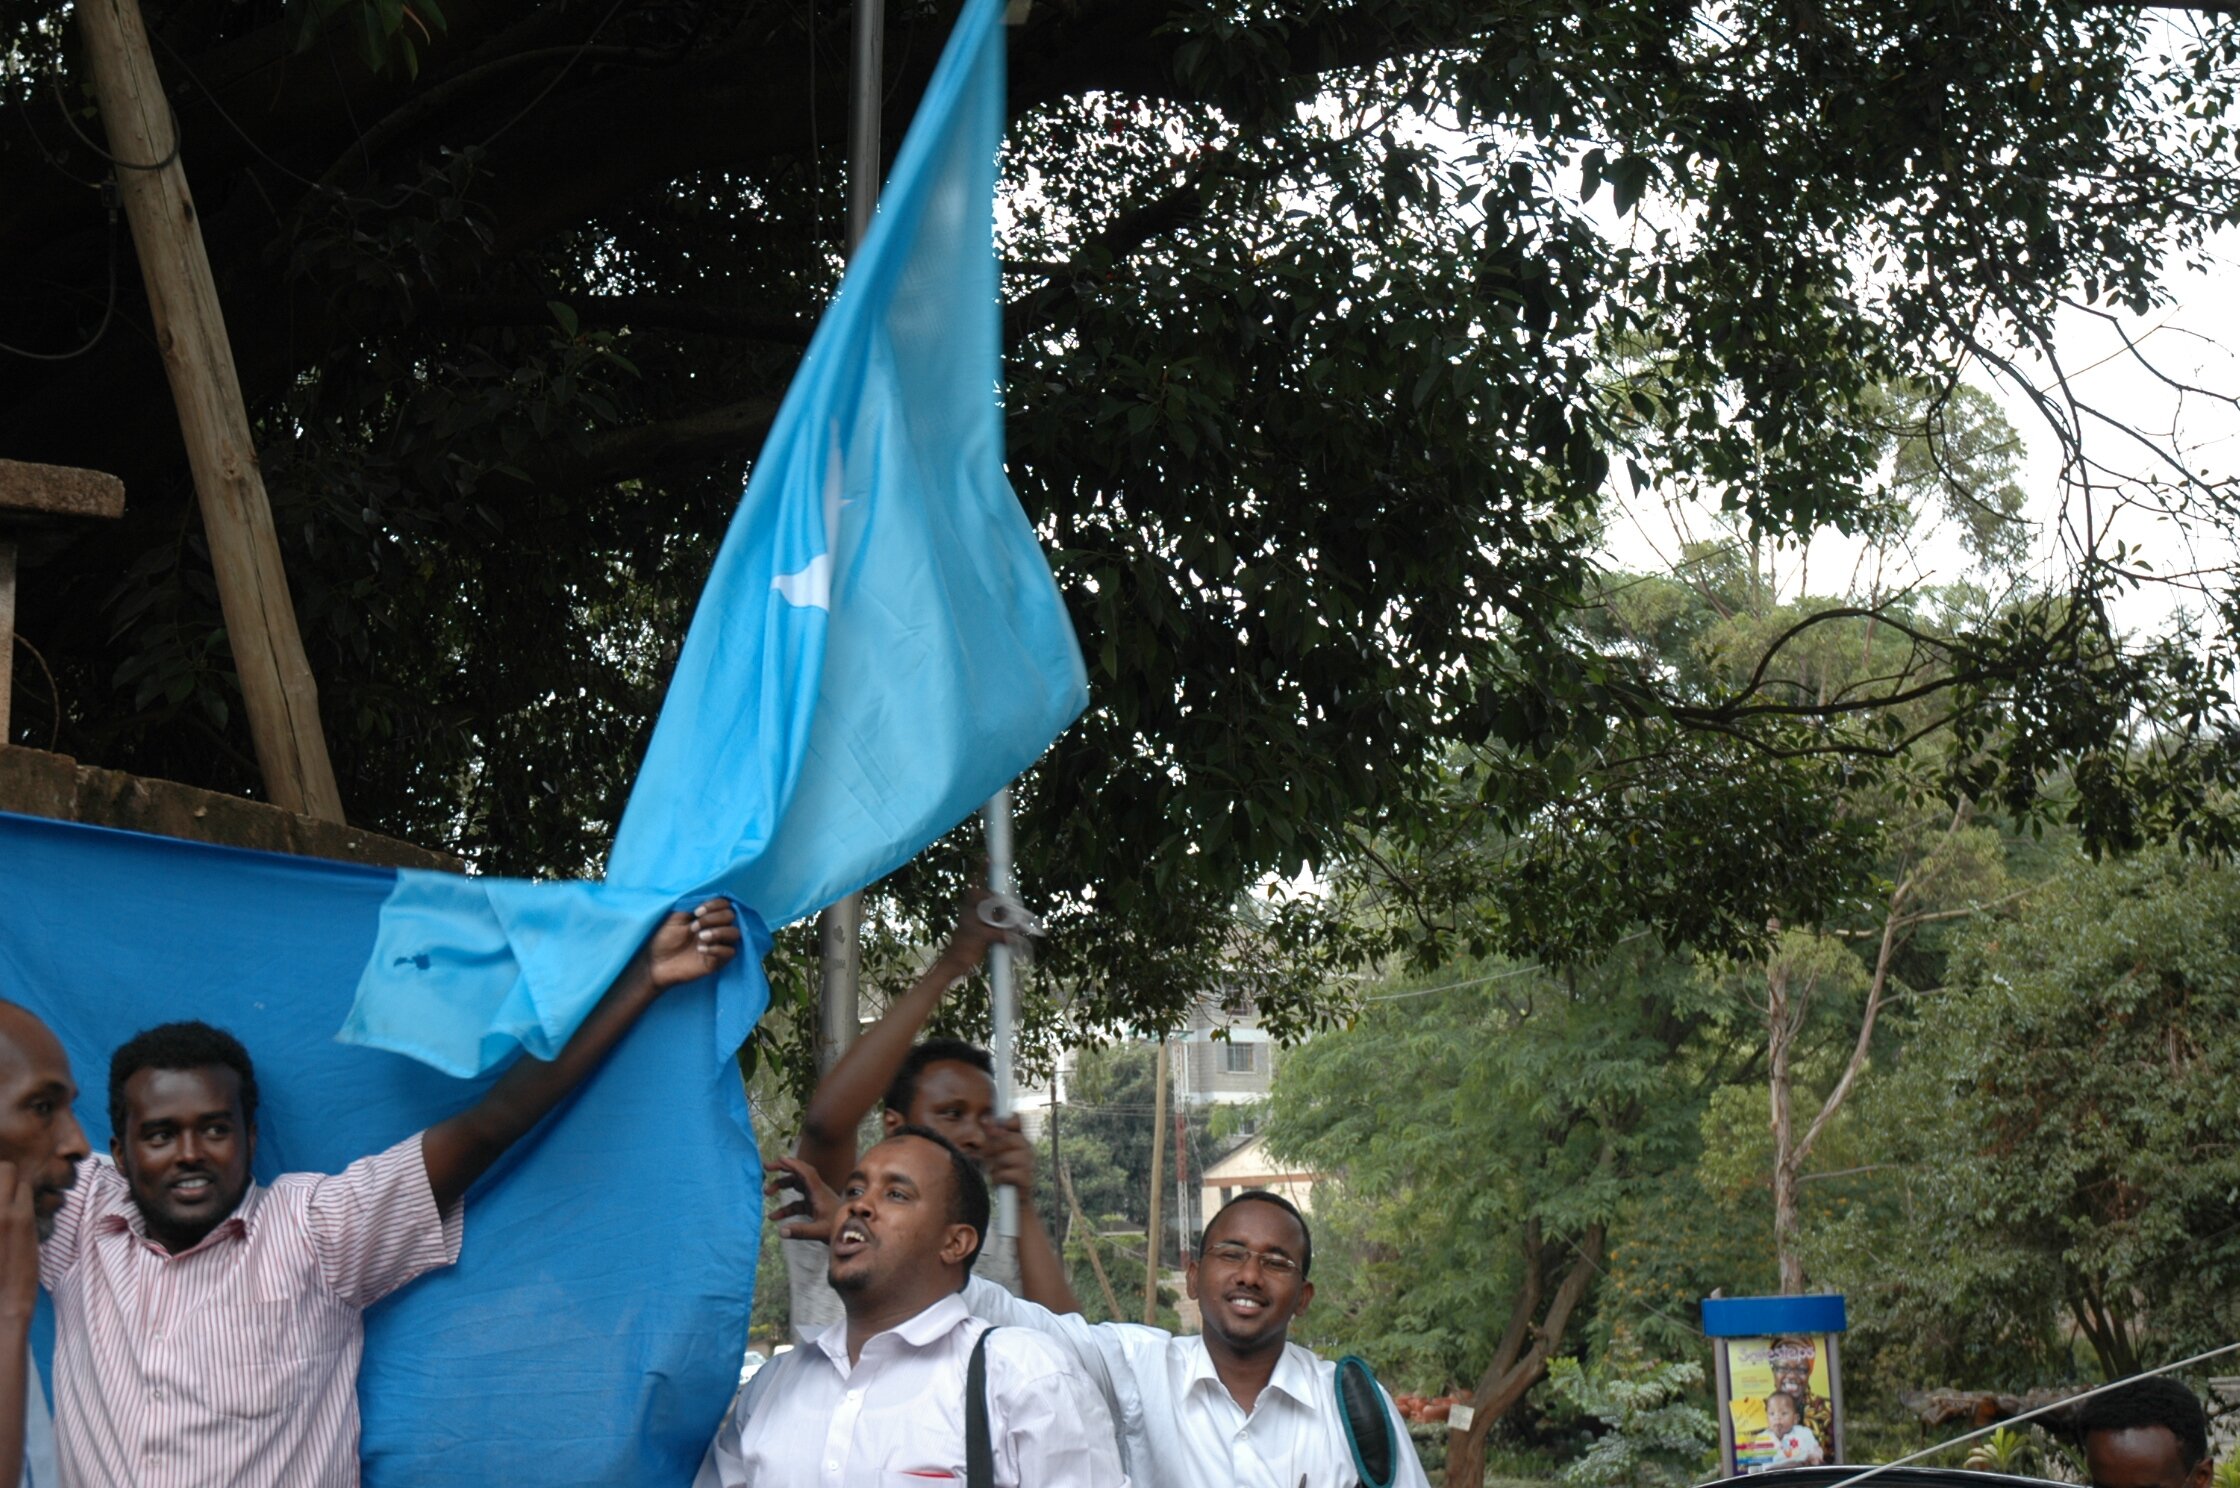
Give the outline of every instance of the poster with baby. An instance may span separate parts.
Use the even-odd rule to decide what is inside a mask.
[[[1832,1405],[1829,1386],[1827,1338],[1820,1335],[1781,1335],[1765,1337],[1726,1338],[1719,1341],[1726,1351],[1727,1409],[1737,1472],[1750,1475],[1779,1467],[1817,1465],[1830,1460],[1825,1443],[1832,1439]]]

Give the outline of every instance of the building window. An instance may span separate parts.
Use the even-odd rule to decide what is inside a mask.
[[[1228,1042],[1223,1044],[1223,1059],[1222,1068],[1225,1073],[1250,1073],[1256,1070],[1256,1045],[1252,1043]]]
[[[1221,1205],[1225,1207],[1234,1198],[1234,1189],[1225,1185],[1219,1189]]]

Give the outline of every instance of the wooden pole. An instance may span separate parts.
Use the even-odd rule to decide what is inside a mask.
[[[1099,1238],[1093,1226],[1083,1213],[1068,1170],[1061,1162],[1057,1169],[1073,1224],[1083,1235],[1086,1252],[1107,1308],[1108,1320],[1120,1321],[1120,1307],[1100,1255]]]
[[[1150,1327],[1158,1323],[1157,1305],[1158,1263],[1162,1237],[1161,1224],[1162,1159],[1165,1143],[1165,1125],[1168,1085],[1166,1041],[1162,1038],[1155,1054],[1155,1088],[1153,1121],[1151,1127],[1151,1158],[1146,1243],[1146,1268],[1143,1322]]]
[[[333,822],[344,818],[319,719],[315,684],[300,638],[213,278],[178,152],[170,107],[155,67],[137,0],[78,0],[88,60],[148,296],[155,335],[178,409],[256,756],[270,800],[284,808]]]

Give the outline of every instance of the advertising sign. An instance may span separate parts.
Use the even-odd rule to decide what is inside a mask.
[[[1744,1476],[1782,1467],[1830,1464],[1842,1461],[1842,1420],[1839,1336],[1846,1324],[1841,1296],[1817,1295],[1785,1298],[1708,1299],[1704,1305],[1705,1329],[1714,1347],[1723,1462],[1727,1476]]]

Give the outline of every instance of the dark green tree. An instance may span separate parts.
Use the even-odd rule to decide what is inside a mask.
[[[1804,772],[1872,767],[1891,753],[1886,703],[1940,698],[1969,794],[2023,813],[2060,777],[2092,842],[2123,845],[2174,827],[2225,840],[2192,781],[2234,773],[2221,634],[2120,638],[2104,603],[2129,561],[2089,539],[2063,591],[1942,631],[1917,627],[1908,663],[1858,695],[1816,699],[1753,681],[1696,694],[1586,626],[1605,476],[1706,492],[1767,536],[1877,520],[1891,385],[1920,386],[1909,417],[1940,418],[1963,357],[2014,368],[2065,303],[2148,307],[2161,270],[2235,215],[2229,122],[2240,22],[2206,11],[2167,36],[2134,4],[1681,7],[1281,0],[1236,7],[1043,0],[1013,35],[1004,251],[1012,478],[1048,539],[1093,672],[1094,708],[1024,787],[1023,882],[1066,931],[1049,953],[1086,1022],[1170,1023],[1229,947],[1235,898],[1265,874],[1334,861],[1448,787],[1448,751],[1497,744],[1509,762],[1476,784],[1481,809],[1510,825],[1569,805],[1574,784],[1633,723],[1703,738],[1701,815],[1742,811],[1715,750]],[[693,598],[771,408],[839,271],[846,7],[693,1],[159,0],[150,17],[260,440],[346,801],[356,821],[458,850],[485,870],[579,872],[598,865]],[[118,470],[133,494],[122,530],[45,539],[29,556],[20,627],[54,675],[19,666],[18,737],[115,766],[253,793],[235,687],[129,247],[95,189],[108,172],[61,0],[0,0],[0,343],[66,360],[0,355],[0,451]],[[886,49],[892,146],[955,8],[897,8]],[[897,924],[924,923],[956,887],[961,848],[891,888]],[[1741,916],[1684,881],[1648,911],[1679,935]],[[2218,521],[2223,492],[2164,443],[2171,500]],[[1323,1005],[1307,979],[1271,982],[1265,1015],[1311,1023]],[[1315,953],[1322,927],[1299,911],[1275,925],[1285,955]],[[2081,445],[2088,415],[2049,397],[2055,432]],[[1764,640],[1774,669],[1827,619]]]
[[[1898,1068],[1867,1096],[1861,1122],[1903,1213],[1864,1214],[1828,1243],[1823,1258],[1860,1302],[1865,1326],[1908,1346],[1921,1369],[1969,1370],[1975,1382],[2017,1386],[2068,1373],[2064,1333],[2083,1339],[2109,1379],[2228,1341],[2240,1316],[2240,1237],[2230,1208],[2240,1164],[2240,878],[2163,851],[2115,865],[2076,862],[2004,917],[1971,927],[1944,985],[1911,1011]]]

